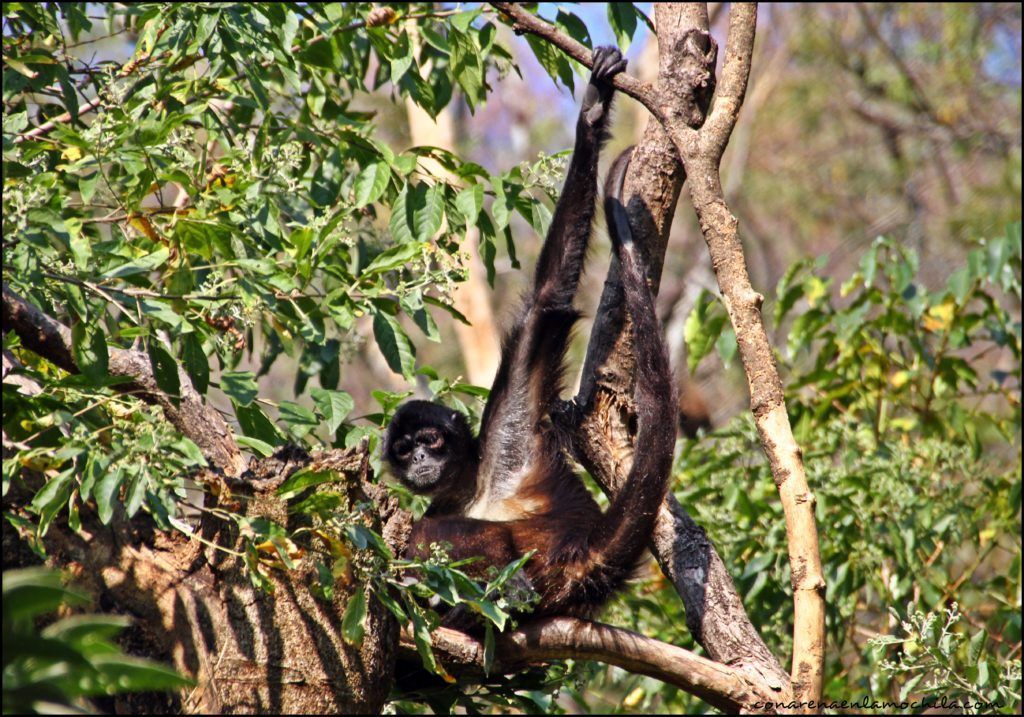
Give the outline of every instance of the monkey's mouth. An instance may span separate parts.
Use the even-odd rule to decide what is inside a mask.
[[[440,481],[441,476],[435,468],[429,467],[423,467],[421,468],[413,468],[406,473],[404,480],[409,486],[423,492],[436,488]]]

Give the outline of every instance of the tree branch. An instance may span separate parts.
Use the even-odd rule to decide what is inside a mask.
[[[494,672],[513,672],[535,661],[570,658],[599,661],[620,667],[630,672],[650,676],[683,689],[727,713],[736,713],[759,697],[755,686],[738,670],[697,655],[690,651],[617,627],[576,618],[560,617],[527,622],[518,629],[496,636]],[[432,631],[432,647],[445,663],[459,670],[483,671],[484,647],[480,641],[459,631],[442,627]],[[402,636],[402,648],[415,653],[415,642],[405,631]]]
[[[751,285],[736,220],[725,202],[719,170],[720,156],[735,124],[747,82],[755,34],[756,6],[735,3],[730,9],[730,28],[723,71],[723,101],[720,105],[716,94],[714,110],[695,145],[669,129],[688,175],[691,200],[707,244],[724,303],[732,323],[749,388],[752,414],[784,508],[794,597],[794,643],[791,673],[794,699],[806,702],[820,700],[824,665],[824,578],[822,573],[814,511],[815,499],[808,486],[800,449],[795,440],[785,406],[783,386],[760,312],[763,297]]]
[[[560,49],[572,58],[589,68],[593,66],[592,53],[588,48],[517,4],[506,2],[490,2],[498,11],[512,20],[512,27],[516,34],[530,33],[537,36]],[[639,101],[658,118],[663,120],[663,114],[658,101],[658,97],[653,87],[623,72],[614,76],[613,83],[616,88]]]
[[[755,34],[757,8],[756,3],[734,3],[730,9],[726,51],[721,80],[714,97],[714,104],[707,122],[701,133],[704,150],[716,158],[716,162],[721,158],[739,114],[745,94],[750,71]]]
[[[132,379],[131,383],[116,385],[116,391],[136,393],[148,403],[162,407],[169,422],[196,444],[210,464],[233,476],[240,475],[245,469],[245,461],[227,424],[217,411],[205,405],[202,396],[195,390],[187,373],[179,366],[178,371],[181,394],[176,402],[158,387],[148,356],[141,352],[112,348],[109,350],[108,373],[112,376],[124,376]],[[71,330],[23,299],[3,282],[3,332],[15,331],[24,346],[69,372],[78,374],[79,370],[74,358]]]

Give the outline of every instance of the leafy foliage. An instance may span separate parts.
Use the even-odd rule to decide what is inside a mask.
[[[64,586],[58,572],[40,568],[4,571],[3,578],[3,714],[78,712],[83,708],[82,698],[134,691],[167,690],[189,686],[191,682],[155,662],[123,654],[111,639],[128,624],[127,618],[92,614],[77,614],[53,621],[40,631],[36,622],[65,606],[83,605],[89,602],[86,596]]]
[[[345,422],[354,402],[336,387],[346,349],[362,340],[358,320],[369,317],[373,338],[389,366],[409,380],[432,369],[418,364],[407,326],[415,326],[431,341],[441,340],[432,310],[464,318],[451,307],[451,291],[465,277],[459,243],[468,227],[480,229],[481,252],[492,278],[498,238],[515,257],[508,222],[515,212],[542,233],[550,220],[550,157],[495,175],[442,149],[418,146],[398,155],[375,135],[374,116],[352,108],[356,94],[387,88],[437,115],[458,87],[472,109],[486,96],[488,70],[508,71],[510,55],[495,41],[496,27],[480,10],[452,13],[425,3],[375,15],[370,4],[195,6],[156,3],[106,7],[106,30],[112,38],[138,36],[132,55],[120,63],[94,63],[88,42],[101,30],[82,2],[53,6],[16,3],[5,5],[4,282],[71,330],[80,377],[65,377],[5,337],[43,393],[27,398],[5,385],[5,431],[28,447],[5,463],[5,493],[18,468],[35,467],[40,455],[50,454],[37,534],[65,507],[72,522],[81,501],[96,497],[105,520],[126,485],[130,514],[142,506],[166,528],[182,495],[181,477],[203,464],[192,444],[156,427],[151,411],[112,393],[106,362],[115,347],[145,350],[161,391],[178,396],[180,366],[200,393],[229,398],[245,448],[265,456],[284,441],[350,446],[374,431]],[[257,381],[282,354],[299,360],[296,395],[315,377],[312,405],[260,400]],[[127,468],[144,453],[170,457]],[[445,176],[430,175],[425,158],[435,159]],[[67,110],[72,121],[43,122]],[[148,432],[143,443],[133,437],[143,422]],[[39,96],[47,97],[38,116],[32,108]],[[95,494],[89,476],[105,476]]]
[[[989,641],[986,630],[973,630],[970,637],[955,628],[962,617],[955,602],[942,613],[914,611],[899,623],[904,634],[902,638],[887,635],[872,639],[868,644],[881,652],[892,646],[900,646],[895,660],[881,662],[881,669],[902,685],[898,696],[902,702],[912,693],[921,694],[934,705],[943,700],[942,708],[984,711],[994,704],[1013,705],[1020,702],[1021,663],[1019,659],[1002,662],[986,648]],[[896,611],[892,610],[893,619],[900,619]],[[969,674],[961,674],[965,663]]]

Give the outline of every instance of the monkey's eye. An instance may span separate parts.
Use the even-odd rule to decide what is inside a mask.
[[[444,437],[442,432],[436,429],[426,429],[419,432],[416,437],[416,443],[435,451],[440,449],[444,444]]]
[[[403,437],[396,440],[392,446],[393,453],[399,458],[406,458],[411,451],[413,444],[411,440],[407,437]]]

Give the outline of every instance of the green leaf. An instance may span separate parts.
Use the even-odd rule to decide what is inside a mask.
[[[314,492],[288,507],[288,513],[293,514],[315,515],[325,519],[330,519],[330,514],[344,509],[348,502],[346,497],[338,493],[330,492]]]
[[[510,615],[493,603],[487,600],[472,600],[466,602],[477,612],[484,616],[497,627],[499,631],[503,631]]]
[[[40,632],[43,637],[60,640],[81,649],[89,644],[101,640],[107,640],[116,636],[131,623],[130,619],[124,616],[88,614],[64,618],[48,626]]]
[[[449,35],[448,39],[451,52],[451,62],[450,66],[452,75],[463,91],[464,96],[471,111],[486,98],[484,75],[485,68],[479,47],[471,35],[453,31]]]
[[[192,686],[194,682],[180,675],[172,669],[149,660],[118,654],[94,656],[93,663],[111,692],[129,691],[165,691]]]
[[[405,74],[413,64],[414,58],[408,33],[403,30],[400,34],[396,42],[391,46],[390,69],[390,77],[392,84],[398,85]]]
[[[366,601],[365,590],[360,585],[348,601],[342,620],[342,634],[345,641],[350,644],[357,646],[361,645],[365,634]]]
[[[63,490],[61,489],[70,483],[73,475],[72,471],[64,471],[59,474],[51,478],[40,488],[31,501],[31,506],[38,511],[42,510],[45,506],[54,501]]]
[[[38,533],[44,536],[49,525],[67,502],[75,486],[72,480],[74,469],[69,468],[57,476],[50,479],[33,499],[32,506],[40,514]]]
[[[567,34],[588,48],[592,48],[592,41],[588,29],[583,21],[576,15],[560,7],[556,16],[555,25],[561,29]]]
[[[148,472],[142,464],[135,471],[127,485],[124,503],[126,515],[130,518],[134,516],[142,504],[149,482]]]
[[[496,578],[488,583],[487,591],[500,589],[512,576],[519,572],[528,561],[536,552],[536,550],[532,550],[505,566]]]
[[[718,352],[723,364],[723,368],[729,368],[738,351],[738,346],[734,330],[730,325],[725,325],[723,329],[715,343]]]
[[[147,351],[154,377],[160,390],[171,398],[172,402],[176,404],[180,401],[180,383],[177,363],[171,355],[160,342],[153,339],[147,342]]]
[[[970,638],[968,650],[967,664],[972,665],[977,664],[985,644],[987,636],[986,630],[982,629]]]
[[[183,364],[191,379],[193,387],[201,395],[205,395],[209,385],[209,361],[203,349],[201,340],[195,332],[182,335],[181,350]]]
[[[169,254],[168,247],[161,247],[149,254],[117,267],[102,274],[102,278],[114,278],[132,275],[150,271],[162,265],[167,261]]]
[[[250,371],[226,371],[221,374],[220,388],[239,406],[248,407],[258,395],[258,388],[255,375]]]
[[[441,184],[435,184],[426,189],[421,204],[418,199],[419,189],[413,195],[416,200],[413,206],[413,225],[416,238],[424,242],[429,241],[442,227],[444,203],[443,198],[443,190]],[[421,183],[418,187],[425,187]]]
[[[690,371],[695,371],[698,364],[713,348],[728,320],[727,314],[719,301],[703,290],[701,295],[686,321],[684,329],[684,338],[687,348],[687,364]]]
[[[324,483],[338,480],[338,474],[330,470],[324,470],[318,471],[307,468],[303,468],[298,470],[285,480],[276,492],[279,497],[288,498],[297,494],[310,487]]]
[[[104,525],[110,524],[119,489],[124,476],[123,469],[119,467],[113,470],[109,470],[97,481],[93,491],[93,495],[96,501],[99,518]]]
[[[79,287],[72,284],[66,284],[64,288],[68,308],[78,321],[87,322],[89,318],[88,306],[83,293]]]
[[[72,337],[73,351],[77,367],[82,374],[93,383],[97,384],[107,377],[108,371],[108,354],[106,340],[101,329],[82,322],[76,322],[72,328]]]
[[[347,392],[318,388],[314,388],[310,392],[316,406],[326,421],[328,432],[332,435],[337,431],[344,419],[354,407],[354,400]]]
[[[478,217],[483,207],[484,195],[484,189],[482,184],[477,183],[469,186],[459,191],[455,199],[455,205],[459,212],[465,217],[467,225],[471,226],[475,225]]]
[[[258,405],[252,404],[248,406],[235,406],[236,417],[244,434],[270,444],[277,444],[281,438],[281,434],[279,430],[270,420]]]
[[[629,48],[637,26],[637,15],[632,3],[622,2],[611,2],[606,5],[609,24],[616,37],[618,46],[624,51]]]
[[[391,177],[391,169],[384,161],[370,164],[362,169],[354,181],[355,207],[360,208],[376,201],[381,197],[386,189]]]
[[[454,307],[434,297],[428,296],[422,296],[425,303],[435,306],[444,310],[458,321],[466,325],[470,325],[469,320]]]
[[[330,70],[337,66],[334,50],[334,46],[329,36],[317,42],[305,43],[303,47],[297,54],[297,59],[301,62],[305,64]]]
[[[90,259],[92,255],[92,246],[89,237],[85,236],[81,230],[82,226],[81,220],[74,218],[67,218],[65,221],[69,236],[69,248],[76,268],[81,271],[85,271],[88,267]]]
[[[899,699],[901,702],[907,700],[909,696],[925,676],[926,674],[922,673],[910,677],[900,688],[899,695]]]
[[[560,80],[572,93],[574,89],[574,78],[572,68],[562,52],[555,48],[551,44],[532,35],[526,35],[527,42],[540,64],[557,85]]]
[[[415,238],[412,232],[409,217],[411,210],[407,209],[410,194],[412,190],[412,185],[406,184],[396,198],[391,208],[391,215],[389,223],[389,230],[393,239],[400,245],[407,245],[414,242]]]
[[[374,596],[403,624],[408,622],[409,618],[399,602],[390,595],[386,586],[374,592]]]
[[[415,366],[415,351],[411,343],[397,319],[382,311],[377,311],[374,316],[373,325],[374,337],[389,366],[394,372],[402,374],[407,379],[412,380]]]
[[[318,426],[319,422],[314,414],[311,410],[291,401],[282,401],[279,405],[280,418],[286,422],[291,428],[293,432],[297,437],[301,437]]]
[[[62,604],[87,604],[89,600],[88,596],[64,587],[61,583],[60,573],[49,569],[36,567],[10,570],[4,570],[2,578],[2,597],[4,621],[29,619],[55,610]],[[5,653],[9,647],[5,640]]]
[[[491,209],[491,214],[495,222],[495,229],[500,230],[507,226],[513,212],[520,187],[514,184],[507,183],[497,178],[492,178],[492,185],[495,196]]]
[[[252,437],[244,436],[236,436],[234,440],[241,446],[253,449],[261,455],[265,457],[273,455],[275,450],[273,446],[261,440]]]
[[[408,612],[413,624],[413,634],[417,650],[424,666],[432,673],[443,676],[448,675],[437,661],[432,651],[430,633],[427,623],[423,618],[418,607],[407,602]]]
[[[414,241],[409,243],[400,244],[377,255],[363,270],[362,274],[379,274],[406,266],[412,259],[419,256],[423,249],[423,243]]]
[[[381,537],[374,531],[360,524],[346,526],[345,531],[345,535],[348,541],[359,550],[364,550],[371,547],[377,554],[390,560],[393,558],[391,551]]]
[[[441,337],[439,329],[430,313],[422,307],[412,312],[411,316],[414,322],[420,329],[428,339],[434,342],[441,342]]]
[[[89,205],[93,199],[98,182],[101,176],[101,172],[94,172],[88,176],[79,178],[78,187],[81,198],[84,205]]]

